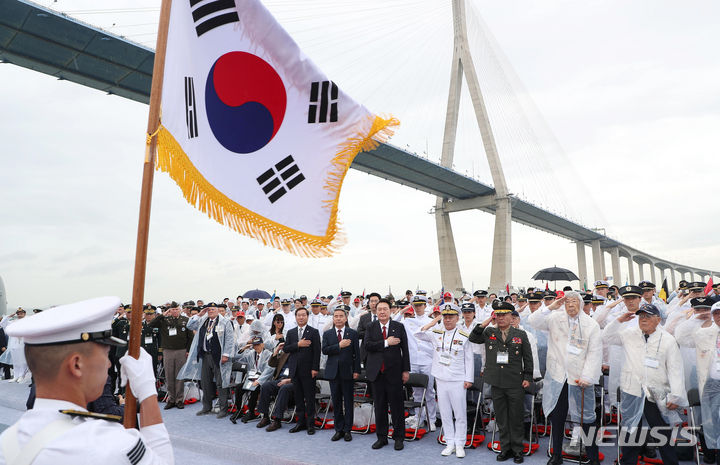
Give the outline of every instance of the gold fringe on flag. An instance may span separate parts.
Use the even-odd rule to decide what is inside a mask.
[[[325,236],[316,236],[298,231],[268,219],[238,204],[213,186],[192,163],[180,145],[166,128],[160,124],[157,132],[158,142],[156,169],[167,173],[178,185],[187,201],[216,221],[242,234],[256,239],[266,245],[304,257],[330,257],[344,244],[344,236],[339,229],[337,216],[340,192],[343,181],[356,155],[362,151],[372,150],[391,136],[395,126],[400,125],[396,118],[382,118],[375,115],[370,133],[356,135],[343,144],[331,162],[332,166],[323,188],[331,193],[331,199],[324,201],[323,208],[330,208],[330,218]]]

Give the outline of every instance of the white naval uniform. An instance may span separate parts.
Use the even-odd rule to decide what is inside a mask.
[[[408,337],[408,347],[410,355],[411,372],[416,373],[424,374],[428,376],[428,386],[425,396],[429,418],[428,427],[435,422],[437,415],[437,407],[436,394],[434,386],[434,378],[432,372],[432,366],[434,346],[431,342],[416,338],[415,333],[432,320],[426,314],[413,318],[406,318],[400,322],[405,326]],[[420,425],[424,421],[426,415],[424,410],[416,412],[417,424]],[[422,391],[419,389],[413,389],[413,397],[415,402],[420,402],[422,397]]]
[[[660,326],[646,339],[639,327],[627,326],[616,319],[608,324],[603,332],[603,337],[612,344],[621,345],[624,352],[624,356],[620,384],[621,391],[637,398],[644,398],[657,404],[661,412],[666,411],[664,403],[671,402],[681,406],[687,406],[684,378],[679,375],[683,369],[683,360],[675,338]],[[643,414],[643,404],[641,402],[629,411],[621,411],[628,427],[636,426]],[[625,401],[623,396],[622,408],[627,409],[632,404]]]
[[[11,461],[6,455],[6,443],[15,427],[17,446],[21,451],[27,446],[30,440],[47,426],[57,421],[70,427],[58,436],[46,443],[31,463],[35,465],[55,465],[68,464],[109,465],[120,464],[125,465],[174,464],[174,457],[168,434],[164,424],[141,427],[139,431],[135,429],[125,429],[121,424],[101,419],[82,417],[72,417],[58,410],[75,410],[87,412],[85,408],[66,401],[41,398],[37,398],[33,409],[26,412],[15,424],[0,435],[0,464],[17,463],[17,459]]]
[[[464,382],[474,383],[474,370],[473,355],[468,333],[457,327],[448,331],[442,325],[442,329],[434,329],[427,331],[419,331],[415,333],[417,339],[433,342],[435,349],[433,354],[432,373],[437,383],[438,405],[440,411],[445,440],[448,445],[454,443],[456,448],[463,449],[466,441],[467,421],[467,402]]]

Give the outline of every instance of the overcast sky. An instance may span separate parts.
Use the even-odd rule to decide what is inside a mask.
[[[718,56],[720,4],[713,1],[483,1],[472,1],[471,16],[478,12],[493,38],[487,48],[475,43],[479,71],[500,136],[500,151],[512,192],[592,227],[602,228],[624,243],[665,259],[705,269],[720,269],[718,197],[714,187],[720,143],[720,61]],[[2,105],[0,191],[0,275],[5,283],[9,308],[48,306],[108,294],[130,300],[147,106],[7,64],[0,66]],[[145,301],[222,299],[256,287],[281,293],[334,294],[342,288],[355,292],[415,289],[440,290],[440,283],[432,196],[351,170],[343,187],[339,214],[349,242],[333,259],[302,259],[265,247],[210,220],[185,202],[175,184],[165,174],[156,173]],[[291,3],[274,0],[266,3],[310,57],[352,96],[375,112],[395,114],[403,122],[392,142],[439,161],[452,40],[449,0],[370,1],[363,8],[322,0]],[[566,240],[513,223],[513,285],[533,286],[532,273],[553,264],[578,271],[574,245]],[[477,289],[488,286],[494,216],[469,210],[452,216],[464,287]],[[139,11],[87,12],[98,4],[88,0],[60,0],[51,6],[139,42],[153,44],[158,12],[143,1],[102,2],[103,8],[143,8]],[[455,168],[486,182],[491,180],[466,94],[463,100]],[[528,117],[532,125],[548,127],[558,145],[547,147],[548,136],[541,134],[527,149],[513,145],[527,131],[514,124],[513,103],[504,92],[503,75],[521,98],[536,103]],[[624,263],[620,283],[628,278]],[[588,269],[592,278],[592,265],[588,248]]]

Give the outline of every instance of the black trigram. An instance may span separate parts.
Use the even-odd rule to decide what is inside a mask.
[[[323,81],[321,82],[311,82],[310,101],[308,116],[308,123],[313,123],[338,122],[338,87],[333,81]]]
[[[195,98],[194,79],[191,77],[184,77],[185,85],[185,95],[186,117],[186,123],[188,131],[188,138],[193,138],[198,136],[197,109],[197,103]]]
[[[256,179],[259,184],[271,203],[275,202],[305,179],[304,175],[300,171],[292,156],[290,155],[285,158],[263,173]]]
[[[235,0],[215,0],[206,3],[192,10],[193,21],[195,22],[196,30],[198,37],[207,32],[217,27],[234,22],[239,22],[239,17],[236,8]],[[191,9],[204,0],[190,0]],[[214,15],[207,19],[203,19],[211,15]],[[214,13],[221,13],[216,15]]]

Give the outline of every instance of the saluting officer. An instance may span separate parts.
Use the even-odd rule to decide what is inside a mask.
[[[127,304],[124,307],[124,311],[118,318],[113,321],[111,326],[112,336],[117,338],[127,343],[129,338],[130,324],[130,319],[132,310],[131,305]],[[113,378],[112,383],[113,393],[117,390],[123,392],[120,388],[122,382],[119,359],[126,354],[127,350],[126,345],[122,346],[111,347],[111,351],[113,355],[110,359],[113,365],[111,376]]]
[[[441,314],[421,328],[415,335],[419,339],[431,342],[434,347],[432,366],[432,373],[437,385],[438,402],[447,446],[441,453],[445,457],[455,452],[457,457],[461,458],[465,456],[464,450],[467,430],[467,413],[466,390],[473,385],[474,377],[474,364],[472,344],[468,342],[469,334],[456,326],[459,319],[459,310],[454,304],[444,303],[441,307]],[[436,326],[442,318],[443,326]]]
[[[159,362],[158,360],[159,350],[159,328],[154,328],[150,326],[150,324],[156,316],[156,307],[149,304],[144,307],[143,313],[144,319],[142,323],[141,338],[141,345],[152,358],[154,373],[157,374]]]
[[[491,391],[500,437],[501,452],[497,457],[497,461],[505,461],[512,457],[515,463],[523,463],[524,411],[524,389],[528,387],[533,378],[533,361],[531,345],[525,331],[511,326],[514,307],[510,302],[499,302],[493,305],[497,327],[489,327],[492,316],[475,327],[470,335],[470,342],[486,344],[486,360],[484,380],[491,385]]]
[[[188,318],[181,314],[179,306],[176,302],[172,302],[169,309],[154,318],[148,325],[152,328],[158,328],[160,336],[160,348],[162,349],[166,386],[168,397],[164,410],[170,409],[175,406],[180,409],[184,408],[183,400],[184,388],[183,380],[178,379],[178,374],[185,362],[192,343],[193,333],[187,328]]]

